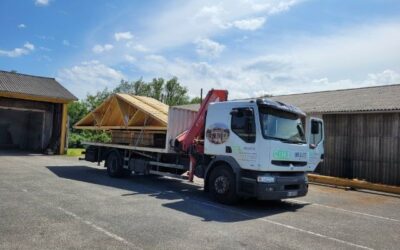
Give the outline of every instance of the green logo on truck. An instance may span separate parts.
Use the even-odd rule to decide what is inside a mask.
[[[273,154],[273,158],[279,160],[288,160],[290,158],[289,153],[288,151],[278,150],[279,151],[274,151]]]

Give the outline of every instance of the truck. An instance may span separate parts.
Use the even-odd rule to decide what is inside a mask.
[[[323,159],[324,127],[323,121],[318,118],[309,117],[297,107],[267,98],[228,101],[228,91],[212,89],[203,100],[197,112],[186,112],[177,107],[169,107],[168,120],[168,126],[164,142],[159,147],[132,145],[113,143],[85,142],[86,148],[84,160],[98,163],[103,162],[109,176],[115,178],[133,174],[138,175],[147,175],[154,174],[174,177],[193,181],[194,177],[204,179],[204,191],[208,193],[212,199],[224,204],[234,204],[241,198],[254,198],[262,200],[277,200],[305,196],[308,191],[308,182],[307,173],[312,172]]]

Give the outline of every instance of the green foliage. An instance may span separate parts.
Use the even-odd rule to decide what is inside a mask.
[[[202,100],[201,99],[200,97],[193,97],[195,98],[191,99],[190,104],[200,104]]]
[[[188,91],[186,87],[182,87],[175,76],[173,78],[167,81],[165,87],[165,95],[162,101],[168,105],[172,106],[177,105],[189,104],[189,98],[187,94]]]
[[[166,81],[162,78],[155,78],[150,82],[144,82],[141,78],[132,82],[122,80],[118,86],[112,90],[106,88],[94,94],[88,94],[85,99],[70,103],[68,107],[68,113],[70,120],[69,147],[82,147],[81,142],[86,141],[109,142],[111,139],[108,133],[102,131],[74,130],[73,125],[83,118],[86,114],[95,109],[111,95],[115,93],[124,93],[151,97],[171,106],[193,103],[200,103],[200,98],[196,97],[190,100],[187,88],[182,86],[176,77],[174,77]]]
[[[85,100],[81,100],[87,105],[89,111],[90,111],[96,108],[114,92],[110,91],[106,88],[101,91],[99,91],[95,94],[94,95],[88,94]]]
[[[98,131],[80,130],[82,131],[72,132],[69,134],[68,147],[73,148],[81,148],[83,147],[82,142],[86,141],[97,142],[101,142],[106,143],[111,141],[111,137],[109,133],[102,131]]]
[[[73,129],[73,125],[76,123],[88,113],[89,111],[87,102],[81,100],[79,101],[73,102],[69,104],[68,105],[69,125],[70,129]]]

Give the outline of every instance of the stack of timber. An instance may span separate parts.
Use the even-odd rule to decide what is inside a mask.
[[[112,143],[148,147],[165,147],[166,133],[168,121],[168,112],[169,106],[159,101],[149,97],[131,95],[118,93],[113,95],[106,100],[98,107],[75,124],[74,128],[79,129],[101,130],[111,132]]]

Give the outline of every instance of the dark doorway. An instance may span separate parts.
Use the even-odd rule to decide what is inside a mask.
[[[4,150],[9,149],[18,149],[38,152],[43,150],[45,146],[43,138],[44,133],[45,115],[44,111],[13,109],[0,108],[0,149]]]

